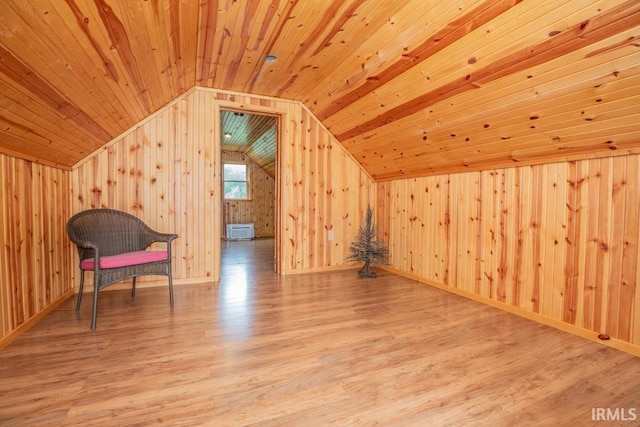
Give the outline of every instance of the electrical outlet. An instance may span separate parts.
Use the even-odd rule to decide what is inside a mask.
[[[328,239],[329,241],[333,241],[334,239],[334,234],[333,230],[329,230],[328,233]]]

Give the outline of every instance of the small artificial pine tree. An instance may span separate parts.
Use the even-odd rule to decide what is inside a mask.
[[[360,228],[357,235],[356,240],[352,242],[349,248],[351,253],[346,260],[348,262],[358,262],[362,261],[366,264],[359,270],[359,277],[376,277],[376,273],[372,267],[376,264],[388,264],[388,256],[389,252],[383,241],[375,240],[377,233],[377,229],[373,222],[373,210],[368,205],[364,223]]]

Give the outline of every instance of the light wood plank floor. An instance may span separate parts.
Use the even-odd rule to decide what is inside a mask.
[[[290,425],[294,426],[353,425],[551,426],[634,425],[638,422],[603,423],[592,420],[592,408],[634,410],[640,417],[640,358],[583,339],[383,271],[377,279],[358,279],[355,270],[319,274],[279,277],[272,272],[273,248],[271,240],[222,243],[225,261],[221,283],[176,286],[176,307],[170,310],[166,288],[140,289],[134,301],[126,290],[102,293],[97,332],[91,333],[89,297],[77,317],[71,299],[0,353],[0,426],[146,425]],[[259,257],[255,264],[248,261],[249,255]]]

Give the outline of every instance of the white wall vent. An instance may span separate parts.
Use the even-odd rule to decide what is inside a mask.
[[[255,237],[254,230],[254,223],[249,223],[247,224],[227,224],[226,229],[226,239],[252,239]]]

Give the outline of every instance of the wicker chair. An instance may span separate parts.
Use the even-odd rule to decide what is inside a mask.
[[[133,278],[132,297],[135,297],[136,277],[144,275],[168,275],[170,306],[174,307],[171,259],[171,242],[179,236],[175,234],[166,234],[157,232],[151,229],[142,221],[136,217],[127,213],[110,209],[92,209],[77,213],[67,222],[67,232],[70,239],[77,247],[79,256],[80,278],[80,286],[76,306],[76,312],[80,311],[84,282],[84,271],[93,270],[94,280],[93,307],[91,329],[96,329],[98,295],[100,290],[124,279]],[[146,250],[153,242],[166,242],[166,251],[150,251]]]

